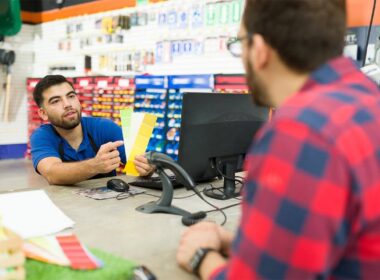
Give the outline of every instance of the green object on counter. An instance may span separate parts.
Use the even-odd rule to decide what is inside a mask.
[[[116,280],[124,280],[131,279],[134,266],[136,265],[132,262],[97,249],[91,249],[90,251],[97,257],[104,262],[104,266],[102,268],[94,270],[74,270],[69,268],[28,259],[25,264],[26,274],[26,280],[66,280],[70,279],[81,280],[105,280],[109,279]]]

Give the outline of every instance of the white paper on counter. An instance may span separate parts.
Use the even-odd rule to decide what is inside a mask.
[[[68,217],[54,204],[43,190],[35,190],[33,191],[18,192],[12,193],[0,194],[0,213],[4,225],[18,234],[24,239],[34,237],[42,236],[56,233],[62,230],[72,227],[75,223]]]

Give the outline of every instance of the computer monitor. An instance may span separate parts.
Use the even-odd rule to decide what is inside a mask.
[[[185,93],[183,97],[181,126],[178,156],[178,162],[189,174],[196,182],[200,182],[212,179],[216,177],[224,177],[224,183],[223,190],[220,194],[210,190],[205,192],[206,195],[217,199],[228,199],[237,196],[235,184],[235,173],[242,170],[245,155],[253,139],[254,135],[268,118],[269,112],[268,108],[260,107],[254,105],[250,94],[228,94],[206,93]]]

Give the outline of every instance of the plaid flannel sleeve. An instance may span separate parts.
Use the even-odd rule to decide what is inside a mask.
[[[349,197],[349,177],[346,163],[332,144],[305,123],[292,120],[282,120],[266,125],[247,155],[246,165],[247,175],[244,194],[242,219],[233,244],[233,253],[227,266],[218,269],[212,274],[212,279],[306,279],[326,276],[344,249],[349,233],[346,216]]]

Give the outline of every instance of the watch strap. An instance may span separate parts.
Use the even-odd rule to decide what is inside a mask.
[[[190,266],[192,270],[192,271],[195,275],[199,276],[199,270],[202,263],[205,258],[209,252],[214,251],[214,252],[218,252],[219,251],[213,248],[199,248],[195,253],[190,261]]]

